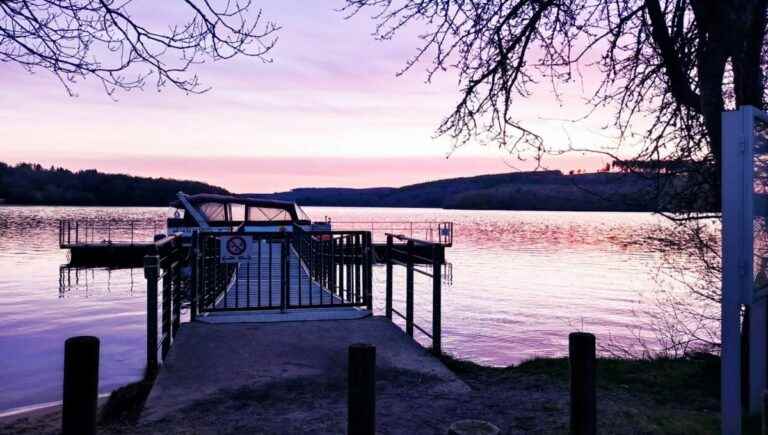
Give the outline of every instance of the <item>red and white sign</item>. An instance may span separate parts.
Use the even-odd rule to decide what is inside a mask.
[[[245,235],[236,235],[232,236],[223,236],[219,237],[220,243],[220,263],[237,263],[252,260],[252,238]]]

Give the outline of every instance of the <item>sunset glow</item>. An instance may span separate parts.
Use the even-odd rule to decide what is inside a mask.
[[[470,144],[452,153],[452,142],[447,138],[434,138],[434,132],[443,116],[449,112],[458,97],[455,74],[448,71],[427,85],[422,65],[401,77],[395,76],[418,46],[417,29],[410,29],[394,41],[379,42],[371,36],[373,25],[366,15],[347,20],[336,10],[342,3],[289,1],[261,3],[264,15],[282,26],[271,64],[248,58],[198,66],[199,78],[212,90],[202,95],[186,95],[170,87],[157,92],[151,84],[142,92],[118,93],[114,102],[95,81],[78,83],[74,88],[78,95],[72,98],[55,78],[42,70],[33,75],[6,63],[0,71],[4,83],[13,83],[0,93],[0,121],[4,126],[0,160],[12,163],[27,161],[76,169],[95,168],[103,171],[204,180],[237,191],[270,191],[302,186],[361,186],[400,185],[439,178],[535,168],[530,156],[524,162],[493,145]],[[514,110],[519,121],[543,137],[547,146],[554,149],[611,147],[614,140],[603,130],[608,120],[597,114],[586,121],[571,122],[589,110],[576,86],[557,101],[545,82],[531,99],[519,100]],[[545,168],[596,170],[608,159],[600,156],[572,153],[560,158],[547,157],[542,164]],[[134,8],[140,12],[145,2],[138,2]]]

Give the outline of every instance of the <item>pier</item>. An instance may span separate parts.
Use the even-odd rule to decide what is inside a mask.
[[[189,241],[178,235],[154,241],[143,260],[147,289],[147,371],[158,375],[142,414],[141,423],[153,425],[171,419],[230,394],[263,397],[250,405],[257,406],[265,431],[282,432],[313,424],[311,402],[342,399],[331,408],[344,411],[348,346],[361,342],[376,346],[381,401],[399,401],[403,391],[419,391],[423,398],[433,397],[436,403],[465,395],[470,389],[434,356],[441,353],[441,276],[445,245],[394,234],[385,235],[381,257],[377,259],[370,231],[307,231],[296,225],[287,232],[198,232]],[[373,315],[373,266],[378,262],[384,267],[385,307],[383,315]],[[285,426],[285,404],[276,398],[288,393],[314,398],[296,409],[302,413]],[[423,275],[433,284],[429,307],[414,303],[414,280]],[[322,423],[321,433],[342,433],[347,420],[342,413]],[[422,309],[432,310],[432,325],[417,325],[415,311]],[[393,307],[393,294],[400,292],[405,296],[406,308],[401,312]],[[216,418],[235,420],[242,417],[242,402],[230,413]],[[406,282],[396,282],[393,269],[404,267]],[[421,333],[432,346],[425,348],[413,338]],[[403,329],[393,321],[398,315],[404,317]],[[182,318],[184,304],[189,315]]]

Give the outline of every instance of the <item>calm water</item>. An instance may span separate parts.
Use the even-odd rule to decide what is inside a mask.
[[[453,284],[443,286],[444,348],[453,354],[485,364],[506,365],[536,356],[564,355],[567,351],[567,333],[581,329],[595,332],[600,339],[630,340],[637,327],[643,323],[644,296],[659,286],[654,278],[660,266],[660,256],[636,242],[665,224],[661,218],[642,213],[598,213],[467,211],[410,209],[308,208],[307,212],[317,221],[328,215],[335,221],[451,220],[455,222],[454,247],[448,250],[448,259],[453,265]],[[58,250],[58,218],[138,219],[163,225],[167,209],[156,208],[0,207],[0,355],[1,411],[60,399],[64,339],[83,334],[101,336],[101,389],[105,392],[139,378],[145,361],[145,290],[142,270],[87,270],[60,274],[60,265],[67,263],[66,252]],[[416,316],[428,328],[431,307],[427,278],[417,274]],[[375,271],[375,305],[381,310],[384,275],[381,270]],[[400,273],[396,280],[396,303],[402,304],[404,277]]]

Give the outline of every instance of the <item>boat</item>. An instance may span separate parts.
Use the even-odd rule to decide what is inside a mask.
[[[170,204],[173,209],[173,217],[167,219],[167,235],[179,235],[190,238],[193,232],[243,232],[247,233],[292,232],[296,226],[307,231],[331,231],[331,221],[313,222],[303,209],[294,202],[240,196],[213,194],[204,194],[188,195],[179,191],[176,200]]]

